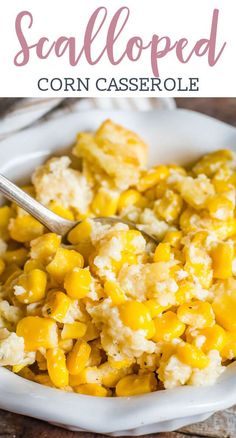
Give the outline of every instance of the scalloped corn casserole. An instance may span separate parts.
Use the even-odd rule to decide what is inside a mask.
[[[14,203],[0,206],[0,364],[22,377],[48,386],[82,394],[101,396],[130,396],[185,385],[212,385],[236,355],[236,223],[235,212],[236,190],[236,155],[230,150],[219,150],[202,157],[188,169],[175,164],[157,164],[147,169],[148,147],[138,135],[106,119],[96,132],[79,132],[71,156],[53,157],[34,171],[30,185],[22,188],[40,202],[65,219],[82,221],[68,233],[68,245],[63,244],[60,236],[50,232],[41,224]],[[160,242],[156,246],[145,240],[141,232],[122,223],[111,226],[93,222],[92,217],[116,216],[136,224],[137,228],[153,235]]]

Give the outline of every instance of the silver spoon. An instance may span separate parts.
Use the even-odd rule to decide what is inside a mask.
[[[15,202],[19,206],[34,217],[48,229],[53,232],[62,236],[62,238],[66,239],[68,232],[83,221],[73,221],[65,219],[59,216],[51,211],[33,198],[5,177],[0,174],[0,192],[8,199]],[[92,218],[93,221],[98,222],[105,224],[111,225],[117,223],[122,223],[127,224],[130,228],[137,229],[139,228],[133,223],[122,219],[118,217],[99,217],[97,218]],[[141,230],[139,230],[147,241],[157,244],[156,238]]]

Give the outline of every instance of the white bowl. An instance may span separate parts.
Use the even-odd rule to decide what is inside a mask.
[[[157,392],[145,395],[126,398],[100,398],[68,393],[55,389],[49,388],[21,378],[4,368],[0,368],[0,408],[42,419],[72,430],[89,431],[117,436],[126,435],[137,435],[158,432],[170,431],[195,422],[202,421],[218,410],[224,409],[236,403],[236,365],[232,363],[213,386],[196,388],[189,386]],[[184,164],[195,159],[200,155],[218,148],[236,148],[236,129],[211,118],[190,111],[180,110],[164,110],[149,112],[105,112],[98,110],[69,115],[59,120],[54,120],[24,131],[0,143],[0,172],[17,181],[28,178],[36,166],[53,154],[61,154],[74,141],[76,133],[81,130],[96,129],[103,120],[108,117],[139,133],[150,144],[150,163],[165,162],[176,162]]]

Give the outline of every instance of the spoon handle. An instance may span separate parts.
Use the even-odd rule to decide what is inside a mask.
[[[0,173],[0,192],[8,199],[15,202],[19,206],[23,208],[24,210],[35,218],[47,228],[51,231],[56,233],[64,237],[72,227],[77,223],[69,220],[64,219],[57,215],[41,204],[2,175]]]

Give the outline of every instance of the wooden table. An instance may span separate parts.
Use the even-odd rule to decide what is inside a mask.
[[[70,432],[50,425],[44,422],[19,415],[10,413],[0,410],[0,438],[83,438],[95,438],[104,437],[95,434]],[[236,438],[236,406],[214,415],[208,420],[182,429],[176,432],[148,435],[152,438],[201,438],[205,437],[218,438]],[[208,99],[202,98],[188,99],[178,98],[176,104],[180,107],[191,109],[205,113],[236,126],[236,99]]]

